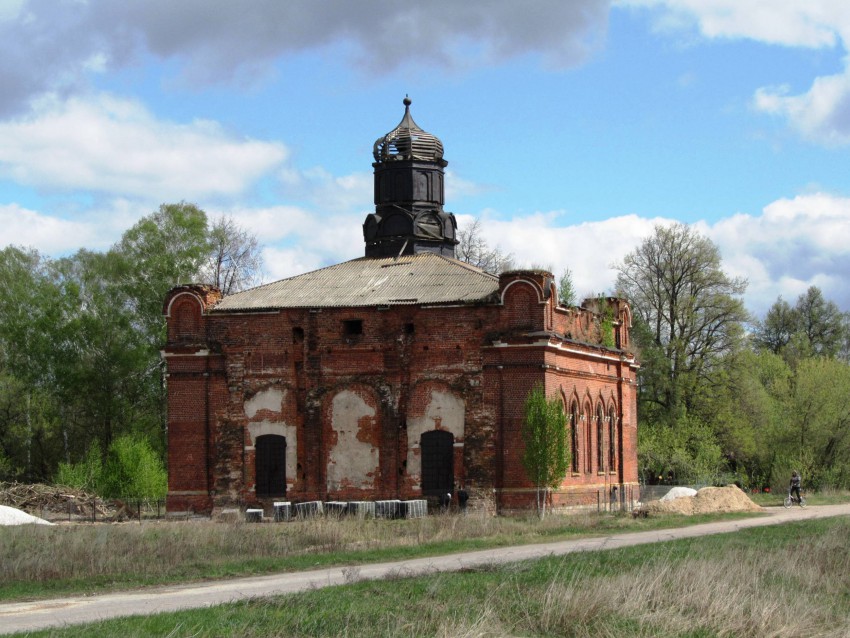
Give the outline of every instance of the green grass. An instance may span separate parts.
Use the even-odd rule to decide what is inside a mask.
[[[635,520],[629,515],[593,514],[550,516],[542,522],[534,518],[508,518],[479,515],[459,516],[430,516],[423,519],[395,521],[319,520],[281,524],[230,524],[196,521],[121,524],[0,527],[0,600],[8,601],[76,594],[90,594],[121,589],[309,569],[339,565],[350,566],[504,546],[663,528],[747,515],[662,516]]]
[[[742,637],[847,636],[850,626],[850,519],[833,518],[744,530],[737,533],[550,558],[504,566],[487,566],[455,574],[440,574],[351,584],[293,595],[217,606],[207,609],[142,618],[129,618],[33,634],[37,636],[120,636],[124,638],[147,636],[197,637],[226,636],[343,636],[376,638],[386,636],[542,636]]]

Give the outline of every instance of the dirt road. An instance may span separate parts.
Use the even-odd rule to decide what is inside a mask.
[[[380,579],[392,574],[414,575],[423,573],[448,572],[481,565],[506,563],[576,552],[601,550],[722,533],[798,520],[850,515],[850,504],[827,506],[814,506],[804,509],[768,508],[768,515],[750,519],[716,522],[670,529],[477,551],[403,561],[365,565],[355,568],[338,567],[305,572],[296,572],[195,584],[162,587],[96,596],[84,596],[0,605],[0,635],[89,622],[123,616],[144,615],[210,606],[244,599],[297,592],[313,588],[343,584],[353,580]]]

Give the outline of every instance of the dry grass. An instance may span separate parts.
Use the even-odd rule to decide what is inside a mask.
[[[282,524],[223,523],[207,521],[156,522],[113,524],[73,524],[0,528],[0,598],[39,595],[32,588],[16,594],[15,584],[49,584],[53,591],[176,581],[312,567],[319,564],[342,563],[373,560],[426,553],[423,548],[432,548],[432,553],[482,546],[532,542],[558,536],[635,527],[628,517],[586,515],[571,517],[551,517],[542,523],[535,518],[505,518],[474,514],[429,516],[421,519],[391,521],[323,518]],[[72,585],[72,580],[90,585]]]
[[[177,614],[109,621],[103,624],[51,631],[51,636],[119,636],[126,638],[154,635],[185,636],[341,636],[377,638],[384,636],[421,636],[483,638],[502,636],[629,637],[686,637],[797,638],[850,636],[850,520],[827,519],[746,530],[733,534],[559,557],[504,566],[491,565],[457,574],[438,574],[373,582],[361,580],[357,568],[351,568],[348,585],[264,600],[248,601]],[[435,520],[432,533],[455,534],[470,521]],[[405,525],[407,542],[416,538],[416,525]]]

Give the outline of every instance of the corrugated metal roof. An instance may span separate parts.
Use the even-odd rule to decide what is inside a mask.
[[[381,259],[360,258],[251,289],[226,297],[213,308],[212,312],[233,312],[265,309],[343,307],[425,304],[472,303],[485,301],[498,290],[498,277],[460,261],[429,253]]]

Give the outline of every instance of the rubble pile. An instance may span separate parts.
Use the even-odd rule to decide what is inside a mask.
[[[96,507],[95,518],[102,520],[114,519],[121,509],[109,502],[101,500],[95,495],[82,490],[65,486],[56,486],[41,484],[7,483],[0,482],[0,504],[21,510],[42,518],[53,519],[71,516],[92,518],[92,507]]]

